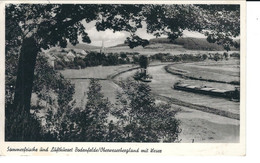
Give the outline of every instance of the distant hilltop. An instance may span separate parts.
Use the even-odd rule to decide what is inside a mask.
[[[95,46],[84,43],[78,43],[78,44],[74,46],[68,42],[67,48],[70,49],[80,49],[89,51],[98,49],[102,48],[99,46]]]
[[[166,38],[158,38],[150,39],[149,42],[150,44],[144,48],[147,49],[156,49],[161,48],[170,49],[174,49],[177,47],[181,47],[188,50],[197,50],[216,51],[224,51],[224,49],[222,45],[218,45],[217,43],[210,43],[205,39],[207,38],[201,38],[185,37],[181,37],[171,42],[170,39]],[[123,47],[128,45],[126,44],[120,44],[113,47],[111,48]],[[240,42],[239,38],[234,41],[239,42]],[[239,50],[232,47],[231,50]]]

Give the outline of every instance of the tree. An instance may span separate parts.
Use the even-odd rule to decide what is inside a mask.
[[[223,46],[225,50],[230,51],[230,47],[232,47],[239,48],[240,46],[239,42],[235,41],[234,38],[240,35],[240,5],[195,5],[197,6],[202,9],[203,9],[210,19],[211,20],[204,24],[204,28],[208,29],[208,31],[205,30],[203,33],[207,36],[207,41],[211,43],[216,43]]]
[[[223,55],[227,61],[229,58],[229,54],[226,52],[224,52]]]
[[[123,52],[120,52],[120,57],[125,59],[126,57],[127,59],[127,54]]]
[[[156,103],[151,93],[151,89],[149,85],[144,83],[140,83],[128,80],[127,82],[121,82],[120,85],[123,89],[122,88],[122,92],[118,92],[117,97],[117,101],[116,106],[112,113],[117,119],[117,127],[122,131],[117,131],[121,136],[121,141],[132,142],[158,142],[162,141],[167,142],[173,142],[178,141],[178,136],[181,131],[179,127],[179,121],[175,119],[176,111],[172,110],[170,105],[162,103]]]
[[[16,112],[13,102],[13,98],[7,99],[10,98],[6,96],[6,106],[5,115],[6,119],[5,124],[5,141],[41,141],[45,140],[49,141],[58,140],[57,136],[58,136],[57,132],[60,125],[62,124],[58,123],[65,113],[68,107],[70,107],[69,103],[72,101],[72,97],[74,92],[74,86],[59,73],[53,70],[53,69],[49,64],[46,57],[43,55],[38,55],[35,68],[33,85],[32,92],[35,96],[36,101],[31,104],[31,109],[29,115],[27,111]],[[16,84],[14,82],[17,69],[18,55],[16,50],[8,51],[6,60],[7,68],[6,82],[11,85]],[[6,88],[6,91],[10,92],[12,98],[14,93],[10,88]],[[47,113],[44,115],[38,113],[46,112]],[[39,103],[37,102],[43,102],[44,104]]]
[[[85,107],[83,110],[79,110],[73,113],[73,121],[76,125],[77,136],[76,141],[83,141],[98,142],[105,141],[106,139],[107,134],[108,122],[107,121],[109,112],[111,105],[108,100],[109,99],[104,98],[103,94],[101,92],[101,88],[102,88],[98,81],[95,79],[91,79],[90,82],[89,89],[87,93],[87,103]]]
[[[143,71],[145,77],[147,74],[147,68],[149,63],[148,58],[147,56],[141,55],[139,59],[139,63],[140,67],[144,69],[144,73]]]
[[[76,65],[77,67],[80,66],[80,68],[85,68],[86,67],[86,63],[85,62],[82,58],[79,57],[75,57],[74,60],[75,67]]]
[[[111,53],[107,55],[109,56],[105,57],[107,58],[108,65],[118,65],[119,61],[118,59],[118,55]]]
[[[88,22],[97,19],[97,14],[95,11],[96,5],[92,6],[92,5],[83,6],[75,5],[69,6],[71,5],[31,4],[22,4],[12,5],[6,5],[6,43],[7,49],[17,46],[21,46],[15,89],[14,103],[17,110],[26,110],[29,114],[30,108],[30,102],[33,83],[33,76],[37,55],[42,49],[46,49],[52,46],[58,45],[65,48],[67,44],[67,38],[75,46],[78,42],[78,35],[82,36],[84,42],[91,42],[84,29],[85,29],[80,21],[83,19]],[[79,14],[76,17],[75,13]],[[82,15],[88,15],[87,17]]]

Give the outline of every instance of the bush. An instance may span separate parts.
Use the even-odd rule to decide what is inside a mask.
[[[177,62],[181,61],[181,60],[180,56],[176,55],[177,56],[173,56],[172,59],[173,62]]]
[[[58,70],[63,70],[66,66],[66,65],[63,61],[57,60],[53,63],[55,63],[54,66],[55,69]]]
[[[204,60],[208,59],[208,55],[207,54],[203,54],[202,56],[203,60]]]
[[[118,65],[119,63],[118,56],[112,53],[108,54],[109,55],[105,58],[107,58],[107,61],[109,65]]]
[[[163,61],[165,61],[168,56],[170,56],[170,53],[157,53],[153,55],[152,54],[151,59],[153,59]]]
[[[229,57],[240,58],[240,53],[235,52],[229,55],[231,56]]]
[[[43,139],[43,135],[41,125],[35,114],[31,114],[25,111],[24,108],[19,108],[19,113],[17,110],[13,110],[17,107],[15,107],[11,104],[7,104],[5,110],[5,141],[40,141]]]
[[[171,110],[171,106],[167,104],[161,103],[156,103],[151,93],[151,89],[149,85],[144,83],[140,83],[128,80],[128,81],[119,83],[122,88],[122,92],[117,92],[117,101],[116,106],[112,113],[117,119],[117,131],[119,131],[121,141],[130,142],[161,142],[159,141],[168,142],[173,142],[178,141],[178,136],[180,132],[179,126],[180,122],[175,119],[176,112]]]
[[[69,103],[72,99],[74,92],[74,86],[59,73],[52,68],[49,64],[46,57],[40,54],[37,58],[35,69],[33,85],[32,92],[37,95],[37,101],[46,102],[46,105],[43,106],[38,104],[36,105],[31,105],[30,112],[22,110],[25,108],[21,108],[18,112],[13,105],[13,100],[8,100],[5,106],[5,140],[8,141],[54,141],[58,140],[58,127],[58,123],[60,115],[55,114],[52,119],[46,117],[51,117],[48,115],[53,115],[57,111],[64,114],[65,112],[65,107],[69,106]],[[46,115],[43,115],[41,120],[37,113],[42,110],[47,111]],[[18,65],[8,59],[7,65],[12,65],[14,69]],[[8,74],[12,76],[16,74],[10,74],[9,71],[13,72],[8,69]],[[55,126],[55,130],[49,131]],[[51,94],[55,94],[55,96],[50,96]],[[42,123],[42,119],[45,123]]]
[[[213,59],[214,60],[216,61],[223,60],[223,56],[221,54],[217,53],[215,53]]]
[[[223,55],[226,60],[228,60],[229,56],[230,55],[226,52],[224,52]]]
[[[127,56],[125,53],[121,52],[120,53],[120,57],[122,58],[126,58]]]
[[[75,67],[79,67],[80,65],[81,68],[85,68],[86,66],[86,64],[82,58],[76,57],[74,59],[74,63]]]
[[[106,60],[106,57],[104,53],[93,52],[93,51],[89,53],[84,59],[84,60],[86,64],[86,66],[97,66],[102,64],[102,61]]]
[[[135,56],[133,56],[133,63],[137,64],[138,62],[139,64],[139,57]]]
[[[58,70],[63,70],[64,68],[60,65],[55,65],[55,69]]]
[[[86,105],[85,108],[81,109],[77,109],[73,111],[70,115],[72,116],[68,119],[70,119],[74,125],[73,130],[74,136],[75,134],[74,141],[100,142],[105,141],[106,141],[106,137],[108,136],[108,125],[107,120],[109,111],[111,107],[109,102],[108,99],[104,98],[103,94],[101,92],[101,88],[102,88],[98,81],[99,80],[91,79],[89,87],[89,91],[87,93],[87,100],[88,100]]]

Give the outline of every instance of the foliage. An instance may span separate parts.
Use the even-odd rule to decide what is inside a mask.
[[[137,64],[138,62],[139,64],[139,57],[137,56],[133,56],[133,63]]]
[[[226,52],[222,53],[218,53],[200,54],[187,54],[171,55],[168,53],[157,53],[153,55],[151,55],[151,59],[155,59],[159,60],[163,62],[181,62],[179,61],[188,62],[194,62],[203,61],[207,59],[209,59],[217,61],[225,59],[228,60],[229,54]],[[235,57],[239,58],[239,53],[235,52],[230,54],[230,57]]]
[[[82,68],[96,66],[101,65],[105,66],[109,66],[123,64],[129,64],[131,63],[129,57],[126,55],[136,55],[136,53],[125,53],[121,52],[120,55],[120,57],[118,53],[109,53],[105,54],[93,51],[90,52],[90,53],[83,58],[79,57],[75,57],[73,62],[71,61],[65,61],[64,58],[65,55],[59,55],[58,54],[59,58],[55,60],[55,69],[57,70],[61,70],[65,68],[73,69],[77,69]]]
[[[149,40],[150,44],[150,45],[157,44],[174,44],[183,46],[183,48],[191,50],[200,50],[217,51],[221,51],[225,50],[223,46],[216,43],[209,43],[206,38],[198,38],[184,37],[180,37],[172,41],[170,39],[166,38],[156,38]],[[235,48],[234,47],[230,47],[231,50],[239,49],[239,47]],[[234,39],[234,43],[235,42],[239,43],[239,39]]]
[[[65,79],[63,75],[62,75],[56,71],[48,64],[47,60],[44,56],[40,55],[39,54],[37,61],[37,65],[36,65],[34,81],[33,92],[37,94],[38,98],[40,98],[49,94],[51,94],[52,90],[58,97],[57,101],[59,106],[63,106],[62,105],[66,106],[71,101],[75,90],[74,85],[72,85],[70,81]],[[42,92],[43,89],[44,91],[44,87],[48,91],[46,92]]]
[[[72,111],[74,106],[74,103],[71,104],[58,106],[58,108],[54,108],[53,106],[46,108],[46,112],[41,118],[42,122],[43,138],[46,141],[72,141],[76,138],[76,133],[74,128],[74,124],[72,123],[71,114]],[[38,107],[40,106],[35,106]]]
[[[61,60],[57,60],[53,63],[55,63],[54,66],[55,69],[58,70],[63,70],[66,66],[66,65],[65,61]]]
[[[148,58],[147,56],[141,55],[139,58],[139,63],[140,67],[146,69],[149,63]]]
[[[127,56],[127,54],[126,53],[122,53],[121,51],[120,56],[122,58],[126,58]]]
[[[104,61],[106,57],[104,53],[93,52],[93,51],[89,53],[84,59],[85,62],[87,67],[92,66],[97,66],[102,64],[102,61]]]
[[[118,65],[119,63],[119,56],[117,54],[109,53],[106,58],[107,58],[107,64],[110,65]]]
[[[180,133],[179,122],[175,117],[176,112],[171,110],[171,106],[168,104],[160,103],[156,103],[151,93],[151,89],[149,85],[128,80],[128,81],[119,83],[123,90],[117,93],[117,100],[116,107],[112,113],[117,119],[116,123],[118,127],[121,131],[121,141],[130,142],[158,142],[162,141],[165,142],[171,142],[178,141],[178,134]]]
[[[203,60],[204,60],[208,59],[208,55],[206,54],[202,54],[202,56]]]
[[[82,19],[87,23],[96,20],[96,27],[98,31],[103,31],[110,28],[114,31],[127,31],[131,34],[126,41],[130,47],[135,47],[139,45],[146,46],[149,42],[141,38],[135,34],[138,28],[143,28],[142,22],[146,22],[147,26],[147,32],[157,36],[166,35],[172,41],[183,35],[183,30],[188,29],[188,30],[200,32],[206,35],[209,42],[216,42],[223,45],[226,50],[229,50],[231,45],[236,47],[240,44],[231,39],[240,35],[240,9],[239,5],[156,5],[152,4],[148,5],[116,5],[102,4],[104,5],[92,4],[85,5],[79,4],[20,4],[12,5],[11,4],[6,7],[6,36],[8,45],[13,45],[21,43],[23,38],[32,34],[39,40],[39,47],[47,49],[51,46],[58,45],[62,47],[67,47],[67,38],[72,45],[78,44],[78,35],[82,37],[84,42],[91,42],[82,23]]]
[[[33,89],[33,92],[36,93],[39,101],[43,101],[47,104],[43,106],[39,105],[33,106],[35,107],[31,108],[37,112],[43,111],[47,112],[41,117],[41,121],[43,136],[46,141],[56,141],[66,139],[66,137],[71,137],[67,135],[69,135],[71,131],[71,126],[69,118],[66,114],[70,114],[74,104],[72,101],[75,90],[74,84],[73,86],[70,81],[66,80],[61,74],[56,71],[48,64],[47,59],[43,56],[39,55],[37,61],[35,72],[35,77]]]
[[[170,53],[157,53],[153,55],[152,54],[151,59],[158,60],[162,61],[166,59],[166,57],[170,56]]]
[[[5,107],[5,141],[39,141],[43,140],[43,137],[41,125],[35,113],[36,112],[28,114],[27,112],[23,111],[21,111],[18,115],[13,104],[8,103]]]
[[[143,39],[136,35],[132,35],[131,39],[130,37],[127,37],[127,41],[126,39],[125,44],[126,44],[132,49],[136,47],[141,45],[143,47],[147,46],[148,44],[149,46],[149,41],[147,39]]]
[[[217,53],[215,53],[213,57],[213,60],[217,61],[222,60],[223,60],[223,56],[221,54]]]
[[[231,56],[230,57],[240,58],[240,53],[233,53],[229,55]]]
[[[18,140],[25,141],[38,141],[42,140],[51,141],[58,140],[57,135],[59,129],[61,125],[61,119],[66,112],[66,110],[72,106],[68,104],[72,101],[72,97],[74,93],[74,86],[68,81],[59,73],[52,68],[49,64],[46,57],[42,55],[38,55],[35,71],[34,78],[34,84],[32,93],[37,95],[35,100],[38,101],[36,105],[32,105],[31,110],[29,114],[24,111],[19,112],[15,111],[13,104],[13,98],[14,91],[10,89],[9,85],[15,84],[15,76],[17,69],[17,65],[18,59],[15,54],[14,50],[12,54],[7,53],[6,66],[6,91],[11,93],[10,97],[6,96],[6,113],[5,111],[6,123],[5,127],[6,135],[5,140],[8,141]],[[41,117],[39,113],[47,111],[45,115]],[[43,102],[46,105],[42,105]]]
[[[228,60],[229,54],[226,52],[224,52],[223,55],[226,60]]]
[[[19,48],[13,48],[6,51],[5,60],[5,90],[6,94],[5,99],[5,105],[7,105],[7,103],[12,103],[13,101],[15,86],[17,70],[18,60],[19,52]]]
[[[39,99],[45,100],[43,96],[50,94],[50,91],[54,91],[54,93],[59,94],[59,103],[68,104],[68,102],[72,100],[72,96],[74,93],[74,86],[59,73],[52,68],[49,64],[46,57],[42,55],[38,55],[36,63],[36,66],[34,76],[34,81],[32,93],[35,93]],[[10,92],[11,95],[7,97],[6,102],[13,103],[13,99],[8,99],[11,97],[10,96],[14,97],[14,89],[9,88],[11,86],[15,87],[16,76],[17,72],[18,54],[17,55],[18,51],[15,47],[13,50],[8,51],[6,54],[6,92]],[[62,100],[63,96],[66,96],[66,101]]]
[[[74,59],[74,63],[75,67],[79,67],[80,65],[80,68],[85,68],[86,66],[86,64],[84,60],[83,59],[79,57],[75,57]]]
[[[85,108],[81,109],[75,109],[71,115],[71,119],[74,124],[75,124],[76,138],[74,138],[74,141],[84,141],[99,142],[106,141],[106,137],[108,133],[108,120],[107,122],[109,112],[111,105],[107,98],[106,100],[101,92],[101,86],[97,80],[95,79],[91,79],[88,92],[87,93],[87,100],[88,100],[86,105]]]

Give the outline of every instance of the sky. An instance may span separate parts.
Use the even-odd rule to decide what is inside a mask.
[[[99,32],[97,31],[95,26],[95,22],[93,21],[89,23],[85,23],[85,22],[86,21],[82,22],[86,29],[85,31],[87,32],[91,40],[91,44],[88,45],[101,46],[102,44],[102,39],[104,42],[104,46],[107,47],[113,46],[124,43],[124,42],[129,35],[129,33],[127,32],[113,32],[112,30],[100,31]],[[143,24],[143,28],[137,30],[136,34],[140,37],[144,39],[151,39],[156,37],[151,34],[148,34],[146,31],[146,24]],[[185,30],[183,33],[183,37],[192,37],[201,38],[205,37],[205,36],[197,32],[190,32]],[[167,36],[163,36],[161,37],[165,37]]]

